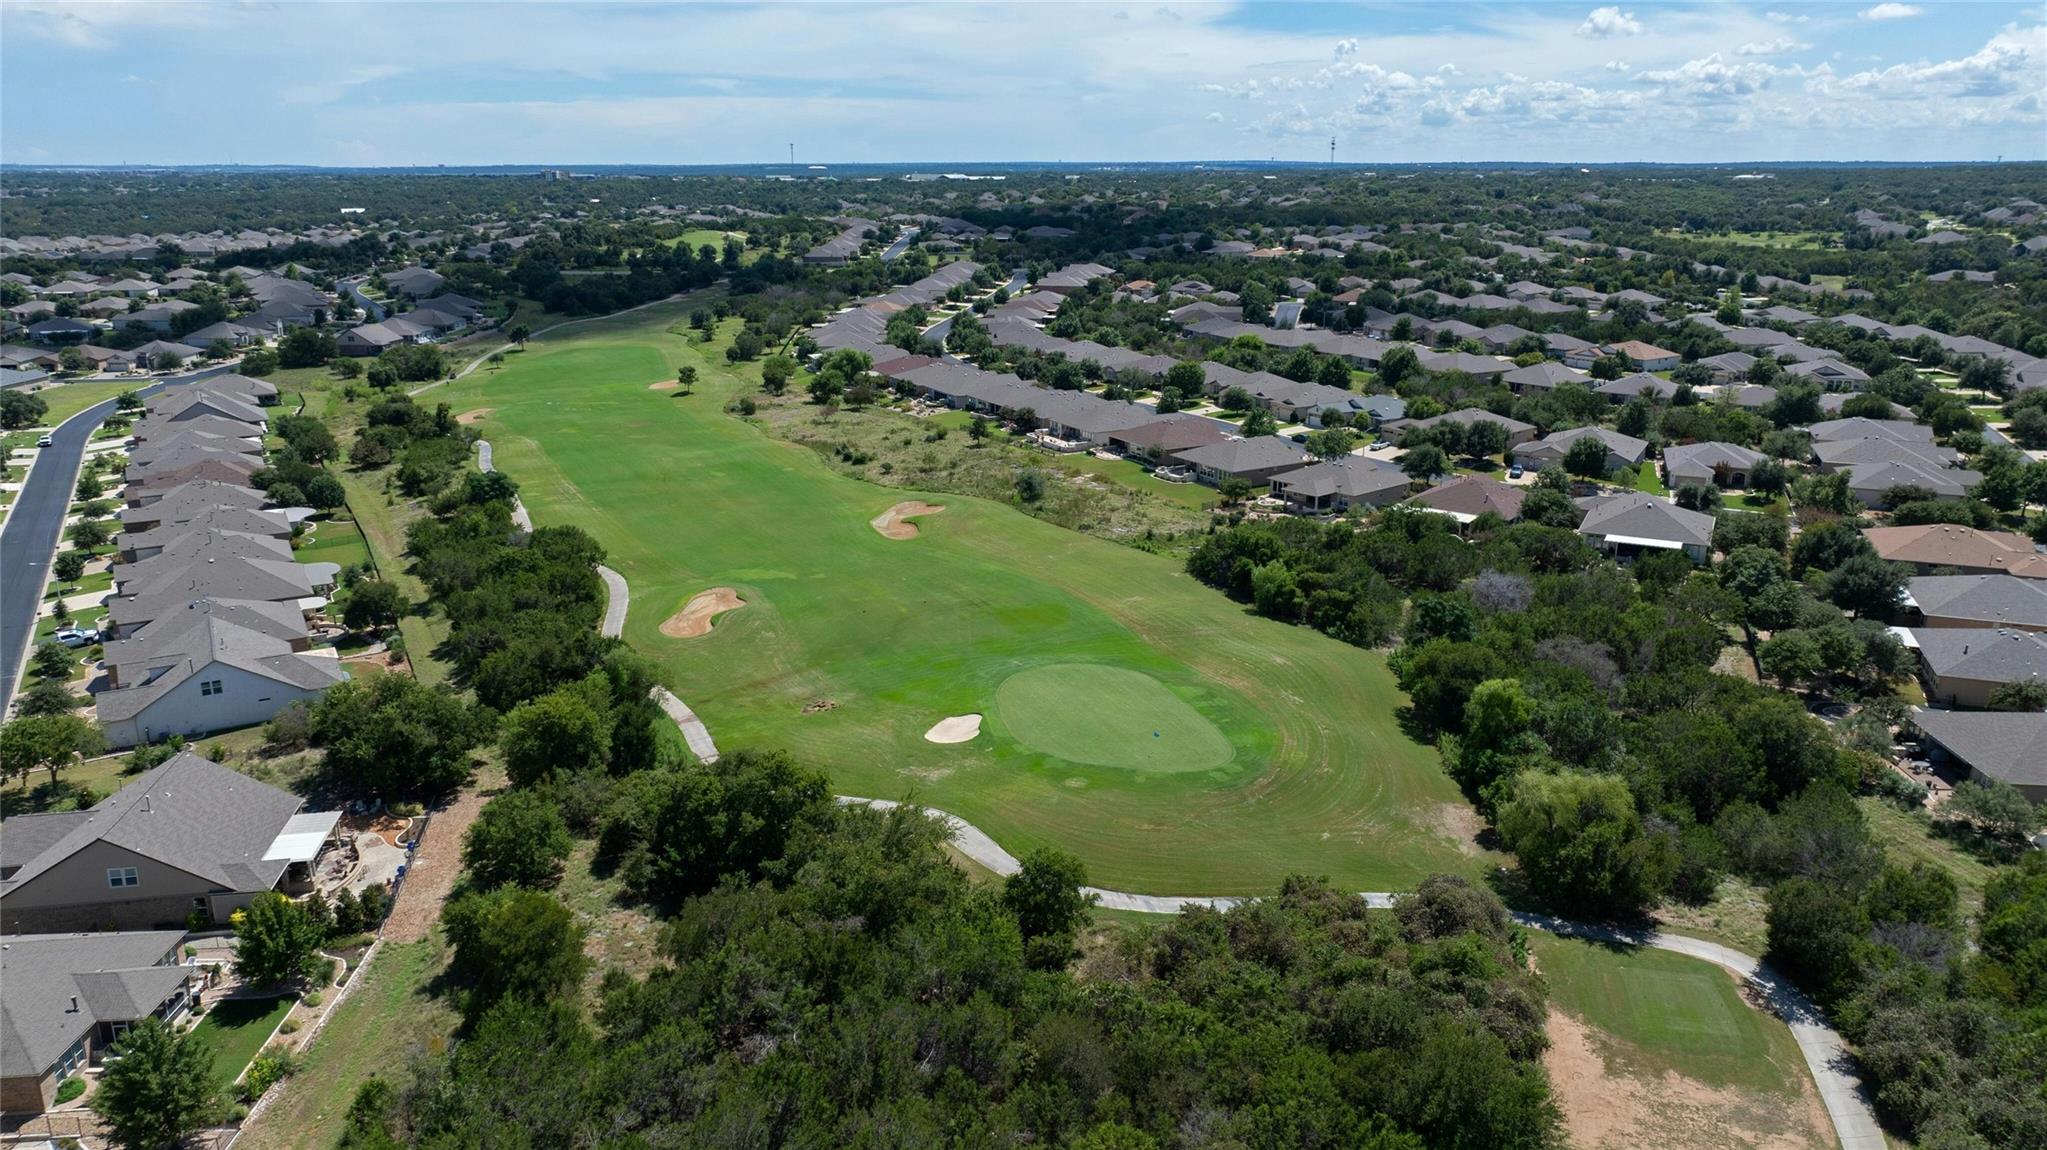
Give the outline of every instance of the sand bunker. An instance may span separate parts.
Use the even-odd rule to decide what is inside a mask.
[[[665,636],[675,638],[699,637],[710,632],[715,618],[719,615],[743,606],[744,602],[730,587],[717,587],[699,593],[691,598],[682,609],[660,624],[659,630]]]
[[[472,425],[481,421],[495,410],[494,408],[483,408],[461,414],[457,418],[457,423],[461,425]]]
[[[677,389],[679,385],[676,380],[661,380],[648,385],[648,390],[659,391],[672,391]]]
[[[871,526],[884,537],[892,539],[908,539],[918,536],[918,527],[907,520],[916,517],[945,511],[944,505],[932,505],[917,501],[908,501],[894,505],[881,515],[871,520]]]
[[[977,712],[943,719],[928,730],[923,737],[928,741],[940,744],[953,744],[971,741],[978,735],[983,716]]]

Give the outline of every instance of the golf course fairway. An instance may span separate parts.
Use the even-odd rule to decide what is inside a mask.
[[[917,800],[961,814],[1018,854],[1046,844],[1076,853],[1097,885],[1155,893],[1260,894],[1293,872],[1325,876],[1350,889],[1403,889],[1437,870],[1474,873],[1488,860],[1459,835],[1472,818],[1431,751],[1404,736],[1394,717],[1403,701],[1380,655],[1253,615],[1187,576],[1177,562],[1050,525],[1002,504],[952,494],[887,488],[835,473],[808,449],[775,439],[725,408],[736,395],[757,389],[758,366],[725,363],[732,322],[707,344],[671,332],[686,304],[581,325],[421,398],[491,412],[481,427],[539,525],[578,524],[598,539],[633,590],[625,640],[663,664],[674,690],[707,722],[721,749],[780,748],[830,773],[839,793]],[[668,638],[659,627],[700,591],[729,587],[745,605],[696,638]],[[946,506],[919,521],[915,538],[884,538],[871,521],[908,498]],[[922,737],[942,718],[986,714],[978,737],[945,745]],[[649,390],[685,365],[699,370],[694,392]]]

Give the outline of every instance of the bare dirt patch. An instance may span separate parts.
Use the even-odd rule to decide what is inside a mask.
[[[1436,819],[1439,830],[1454,841],[1459,851],[1468,856],[1477,856],[1486,853],[1478,840],[1487,828],[1483,818],[1470,806],[1460,803],[1445,803],[1439,805]]]
[[[699,637],[709,633],[717,615],[743,607],[744,602],[731,587],[717,587],[699,593],[691,598],[682,609],[661,623],[659,629],[664,636],[675,638]]]
[[[482,408],[463,413],[456,417],[459,425],[472,425],[482,421],[496,409],[493,408]]]
[[[871,520],[871,526],[884,537],[897,540],[914,538],[919,534],[917,524],[908,521],[915,517],[939,513],[945,510],[944,505],[933,505],[917,501],[907,501],[896,504],[880,515]]]
[[[480,789],[466,789],[444,808],[432,814],[384,927],[384,938],[398,943],[423,940],[436,922],[460,872],[462,841],[486,800]]]
[[[647,389],[651,391],[673,391],[678,389],[679,385],[678,381],[674,380],[662,380],[649,384]]]
[[[1658,1076],[1633,1076],[1602,1052],[1608,1038],[1552,1005],[1546,1027],[1551,1046],[1542,1057],[1572,1146],[1584,1150],[1623,1150],[1652,1145],[1668,1150],[1717,1150],[1736,1146],[1755,1150],[1801,1150],[1832,1145],[1825,1116],[1809,1083],[1799,1104],[1787,1107],[1784,1100],[1709,1085],[1669,1070]]]
[[[938,744],[954,744],[972,741],[979,733],[983,716],[977,712],[963,715],[947,717],[931,727],[923,736],[927,741]]]
[[[811,715],[837,709],[839,705],[836,700],[825,698],[819,698],[806,703],[799,712],[803,715]]]

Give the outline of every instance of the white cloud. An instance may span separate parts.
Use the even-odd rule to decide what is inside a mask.
[[[1778,11],[1767,11],[1764,18],[1774,23],[1785,24],[1802,24],[1809,22],[1809,16],[1802,14],[1794,14]]]
[[[1736,54],[1742,56],[1767,56],[1808,50],[1813,46],[1788,37],[1781,37],[1773,40],[1745,43],[1736,49]]]
[[[1904,3],[1886,2],[1858,12],[1859,19],[1871,21],[1883,21],[1910,18],[1922,14],[1923,9],[1918,6]]]
[[[1605,71],[1617,73],[1626,73],[1632,70],[1626,60],[1614,59],[1605,62],[1603,66]]]
[[[1609,6],[1593,10],[1579,27],[1578,35],[1601,39],[1625,35],[1638,35],[1644,31],[1643,24],[1630,12],[1624,13],[1619,7]]]
[[[2038,78],[2047,65],[2047,24],[2024,28],[2011,24],[1997,33],[1978,51],[1961,59],[1900,65],[1857,73],[1839,80],[1839,87],[1851,91],[1865,91],[1890,99],[1923,100],[1930,95],[1984,98],[2038,94]]]
[[[1354,55],[1358,52],[1359,46],[1358,40],[1354,38],[1344,38],[1335,43],[1333,53],[1336,59],[1341,59]]]
[[[1211,112],[1205,117],[1208,122],[1215,123],[1223,123],[1225,118],[1221,112]]]
[[[1766,88],[1774,77],[1783,73],[1778,67],[1760,62],[1726,62],[1717,53],[1689,61],[1678,68],[1643,72],[1637,78],[1689,96],[1719,99],[1753,94]]]

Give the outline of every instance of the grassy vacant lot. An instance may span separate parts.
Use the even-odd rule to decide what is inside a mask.
[[[296,1001],[294,997],[286,995],[268,998],[230,999],[219,1002],[202,1018],[192,1032],[193,1039],[211,1049],[213,1078],[224,1088],[232,1085],[267,1042]]]
[[[1746,1002],[1734,977],[1708,963],[1656,950],[1625,950],[1540,934],[1531,937],[1532,948],[1550,989],[1552,1048],[1547,1060],[1574,1143],[1590,1147],[1656,1145],[1677,1148],[1744,1145],[1833,1146],[1828,1124],[1788,1026]]]
[[[338,1006],[318,1039],[304,1055],[301,1069],[285,1083],[258,1121],[245,1127],[236,1145],[251,1150],[331,1147],[337,1142],[348,1106],[361,1083],[378,1075],[402,1084],[408,1079],[411,1056],[422,1051],[441,1052],[458,1022],[452,1008],[428,989],[445,968],[449,951],[437,933],[423,942],[385,946],[360,976],[366,981]]]
[[[1465,811],[1432,752],[1401,735],[1392,716],[1402,701],[1381,658],[1302,629],[1258,619],[1185,576],[1176,562],[1039,522],[998,501],[882,488],[835,473],[813,450],[775,440],[722,408],[757,375],[728,368],[719,342],[698,346],[665,330],[684,310],[668,306],[582,327],[435,393],[461,410],[492,409],[483,426],[540,524],[578,524],[597,536],[634,590],[625,637],[657,659],[724,747],[778,746],[831,771],[841,792],[916,799],[960,813],[1014,851],[1054,844],[1081,855],[1099,884],[1166,893],[1259,893],[1294,871],[1322,874],[1355,889],[1401,889],[1431,871],[1476,869],[1449,830]],[[996,689],[1017,672],[1058,663],[1120,668],[1147,676],[1213,726],[1230,745],[1227,761],[1171,773],[1078,763],[1020,745],[1000,722]],[[732,586],[747,602],[701,639],[668,639],[658,625],[699,591]],[[920,496],[948,510],[922,519],[919,538],[885,540],[868,522],[900,499]],[[943,747],[921,737],[938,718],[971,712],[996,716],[977,740]],[[692,396],[649,389],[688,364],[702,379]]]
[[[1767,231],[1699,233],[1665,229],[1658,234],[1702,242],[1726,243],[1741,246],[1785,250],[1791,249],[1822,250],[1834,245],[1833,237],[1817,232],[1787,232]]]
[[[93,381],[63,384],[39,390],[35,394],[48,405],[48,411],[41,421],[44,425],[55,426],[74,415],[105,400],[111,399],[124,392],[146,386],[149,380],[133,381]]]

